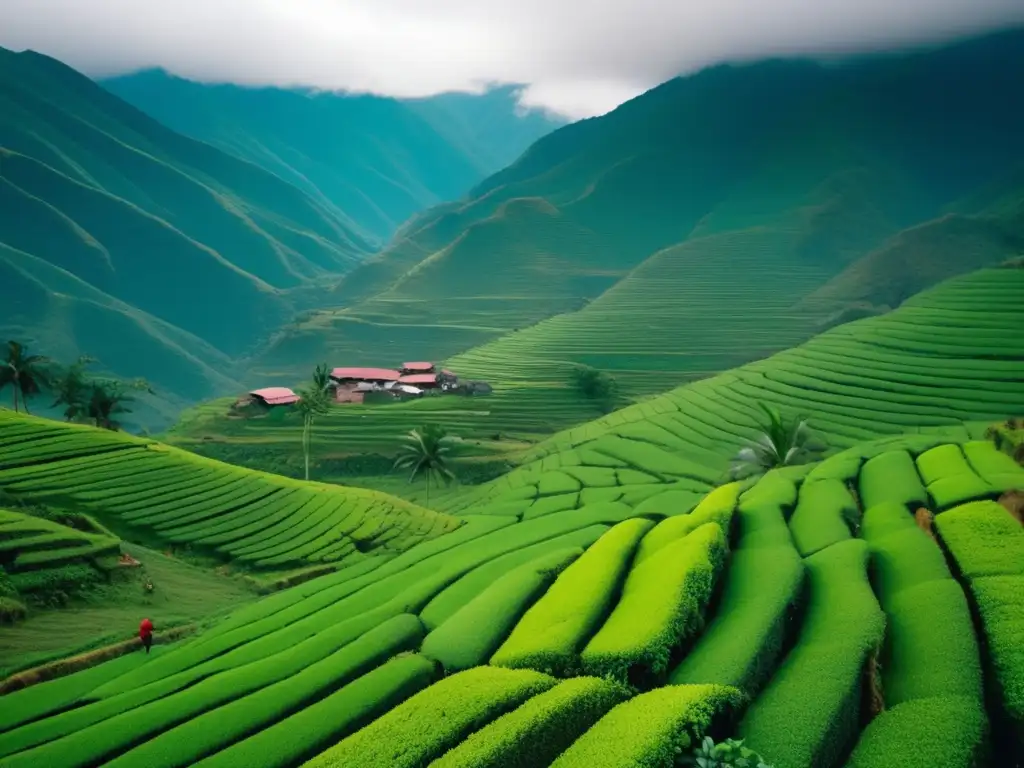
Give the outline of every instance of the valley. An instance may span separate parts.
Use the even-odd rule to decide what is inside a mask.
[[[521,108],[517,86],[418,98],[190,81],[158,68],[92,80],[42,53],[0,51],[0,332],[13,340],[0,351],[0,767],[314,768],[679,768],[982,768],[1024,765],[1024,108],[1007,94],[1024,92],[1024,31],[1016,28],[945,44],[825,61],[790,57],[714,65],[667,81],[603,115],[574,122]]]

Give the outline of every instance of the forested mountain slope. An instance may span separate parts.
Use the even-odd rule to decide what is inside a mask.
[[[391,246],[346,276],[335,291],[338,310],[322,314],[276,339],[257,369],[283,373],[311,356],[341,361],[367,358],[385,342],[392,356],[442,358],[561,313],[579,310],[647,261],[672,251],[696,279],[751,286],[739,305],[723,302],[704,311],[705,320],[772,307],[783,314],[860,260],[915,237],[913,229],[938,223],[952,212],[986,227],[997,204],[993,189],[1017,190],[1007,173],[1023,163],[1024,106],[1004,95],[1024,89],[1024,32],[1012,31],[934,49],[865,58],[835,66],[795,60],[717,67],[663,84],[606,115],[567,126],[538,141],[514,164],[483,182],[464,200],[427,211],[404,228]],[[726,362],[735,364],[811,336],[822,322],[849,303],[885,304],[888,297],[867,291],[819,303],[803,324],[785,323],[793,331],[746,346],[740,337],[729,341],[740,353]],[[1005,210],[994,236],[985,235],[985,247],[914,283],[899,294],[903,298],[943,277],[1002,260],[1015,244],[1013,232],[1003,237]],[[682,343],[699,341],[684,313],[658,321]],[[758,290],[758,272],[803,276],[783,291]],[[712,365],[683,363],[686,375],[716,370]],[[640,268],[655,275],[655,261]],[[735,269],[733,255],[745,265]]]
[[[224,377],[237,373],[225,362],[247,352],[294,314],[294,305],[285,292],[306,287],[350,269],[373,249],[334,211],[274,175],[212,147],[171,131],[62,63],[37,53],[0,50],[0,289],[0,337],[21,339],[38,352],[67,357],[90,352],[117,374],[147,377],[161,390],[175,398],[189,400],[224,391]]]
[[[307,192],[372,240],[386,241],[410,216],[436,204],[461,197],[475,184],[514,161],[531,143],[562,123],[538,113],[517,115],[515,91],[507,87],[480,95],[448,94],[413,100],[272,88],[251,88],[225,84],[207,85],[179,78],[158,69],[100,81],[107,89],[173,129],[255,163]]]

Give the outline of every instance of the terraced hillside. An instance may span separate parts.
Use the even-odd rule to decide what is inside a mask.
[[[1018,139],[1024,119],[1015,105],[988,95],[1024,89],[1024,33],[1015,31],[938,49],[826,67],[803,61],[773,61],[734,67],[718,67],[663,84],[603,117],[568,125],[537,142],[514,164],[483,182],[464,200],[426,212],[404,227],[391,245],[345,277],[334,294],[338,307],[281,334],[253,364],[256,377],[296,376],[316,358],[357,365],[383,351],[400,359],[442,359],[560,314],[578,310],[653,257],[651,269],[669,253],[707,261],[698,279],[723,285],[737,279],[741,305],[720,304],[705,311],[707,321],[719,320],[728,346],[746,355],[728,365],[755,359],[766,343],[745,344],[740,326],[732,336],[729,321],[743,312],[768,315],[764,340],[778,349],[813,334],[813,325],[793,324],[791,306],[861,260],[901,242],[899,238],[954,211],[975,225],[969,258],[946,258],[909,286],[912,294],[937,280],[1000,261],[1012,240],[995,227],[992,194],[1024,160]],[[800,275],[782,303],[771,289],[757,293],[755,281],[723,266],[739,247],[761,273]],[[669,318],[666,335],[699,346],[703,325]],[[710,369],[713,360],[674,358],[672,370],[690,378]],[[887,304],[886,269],[866,283],[868,304]],[[837,293],[841,305],[858,292],[849,286]],[[826,320],[836,309],[818,306],[817,321]],[[890,266],[906,284],[905,271],[894,258]],[[649,371],[641,367],[636,377],[640,388]],[[926,147],[919,140],[926,125],[931,139]]]
[[[93,522],[91,531],[79,530],[17,511],[0,508],[0,567],[8,577],[11,585],[19,594],[26,595],[45,587],[61,585],[57,582],[67,580],[85,582],[95,580],[106,567],[110,567],[109,559],[119,553],[119,540]]]
[[[319,563],[345,567],[385,559],[457,528],[461,521],[376,492],[294,481],[280,476],[246,470],[191,454],[160,443],[78,425],[69,425],[0,410],[0,490],[18,500],[56,504],[71,510],[92,513],[125,538],[140,537],[153,541],[183,544],[255,567],[276,569]],[[34,555],[19,552],[14,566]]]
[[[361,451],[392,453],[401,434],[424,423],[438,423],[469,442],[467,453],[517,452],[524,466],[486,487],[456,491],[451,504],[474,504],[486,497],[499,504],[506,495],[516,510],[557,490],[562,499],[545,498],[544,503],[575,506],[582,480],[564,476],[563,465],[606,474],[600,493],[610,498],[658,487],[646,484],[683,478],[700,492],[720,479],[738,445],[758,429],[760,400],[810,417],[812,425],[837,449],[880,435],[974,420],[994,420],[1019,412],[1024,402],[1024,313],[1018,300],[1024,289],[1024,269],[987,269],[949,280],[910,299],[894,312],[837,326],[792,349],[639,402],[596,421],[548,438],[531,449],[527,444],[548,432],[599,415],[598,404],[581,396],[569,381],[572,358],[604,366],[646,366],[648,370],[627,393],[638,397],[673,380],[672,374],[652,371],[677,356],[704,360],[710,370],[742,356],[727,344],[726,322],[708,320],[709,304],[742,304],[731,291],[773,284],[749,262],[753,277],[722,284],[686,279],[686,260],[667,250],[663,273],[639,271],[581,312],[551,320],[449,360],[448,365],[464,375],[491,379],[496,393],[486,398],[443,397],[397,406],[347,406],[334,409],[317,423],[316,454],[329,474],[333,459]],[[222,418],[226,403],[210,403],[172,433],[169,439],[195,450],[238,450],[259,467],[297,455],[299,421],[230,421]],[[614,472],[631,466],[623,455],[637,449],[664,457],[666,471],[618,482]],[[770,348],[761,333],[773,326],[765,316],[738,311],[730,321],[737,334]],[[700,329],[701,347],[662,332],[660,320],[675,310]],[[364,477],[357,480],[401,494],[421,493],[400,479]],[[774,323],[775,336],[796,335],[803,320],[794,312],[788,325]],[[783,296],[789,281],[800,282],[792,273],[774,289]],[[688,300],[676,305],[673,297],[684,292]],[[663,301],[652,283],[661,282]],[[386,463],[368,473],[387,471]]]
[[[489,485],[460,492],[452,502],[455,509],[487,499],[505,513],[528,511],[530,505],[573,507],[583,492],[612,500],[661,491],[653,483],[678,482],[701,491],[721,480],[739,444],[755,435],[762,419],[758,402],[774,405],[789,413],[803,414],[832,448],[843,448],[880,435],[953,426],[965,421],[994,420],[1019,412],[1024,402],[1024,340],[1018,330],[1024,319],[1018,298],[1024,287],[1024,269],[986,269],[950,280],[907,301],[895,312],[838,326],[793,349],[643,401],[589,424],[562,432],[534,447],[523,466]],[[627,482],[614,480],[615,473],[632,468],[636,451],[650,458],[645,474]],[[581,479],[570,477],[576,473],[604,473],[603,489],[581,490]]]
[[[346,569],[238,610],[215,627],[136,666],[109,664],[6,696],[0,722],[0,758],[5,766],[157,765],[162,766],[576,766],[673,765],[705,735],[740,737],[778,768],[818,768],[941,765],[951,768],[1013,763],[1024,757],[1024,669],[1019,651],[1024,527],[994,500],[1007,490],[1024,487],[1024,469],[988,442],[974,439],[962,433],[896,436],[857,445],[818,464],[773,471],[758,480],[720,486],[710,493],[664,498],[636,509],[620,501],[589,501],[574,509],[533,510],[523,519],[473,507],[460,528],[366,569]],[[664,472],[664,464],[635,448],[632,471]]]

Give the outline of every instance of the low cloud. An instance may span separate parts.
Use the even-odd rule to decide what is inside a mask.
[[[711,2],[656,0],[0,0],[0,45],[17,50],[29,48],[54,56],[93,76],[107,76],[157,66],[189,79],[254,85],[303,86],[411,97],[451,90],[479,91],[491,84],[524,84],[521,102],[576,118],[599,114],[669,78],[723,60],[748,59],[766,55],[844,53],[936,41],[1024,22],[1023,0],[718,0]]]

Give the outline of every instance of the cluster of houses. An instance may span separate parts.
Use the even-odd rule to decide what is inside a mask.
[[[466,394],[488,394],[491,388],[483,382],[470,382],[462,385],[455,374],[445,369],[438,370],[432,362],[406,362],[398,369],[363,367],[348,367],[334,368],[330,373],[332,397],[337,404],[362,403],[368,393],[376,392],[395,397],[418,397],[429,391],[450,393],[460,391]],[[236,402],[236,408],[252,405],[259,405],[267,408],[295,404],[300,398],[294,391],[285,387],[269,387],[251,391]]]

